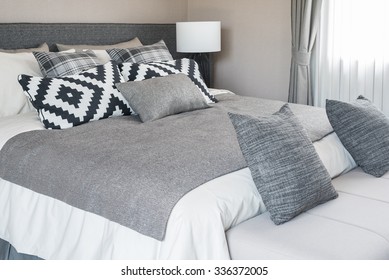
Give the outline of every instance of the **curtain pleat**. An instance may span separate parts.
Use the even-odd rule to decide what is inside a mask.
[[[311,85],[311,73],[310,68],[311,54],[315,41],[318,25],[322,0],[292,0],[291,20],[292,30],[292,58],[290,72],[289,94],[288,101],[294,103],[308,104],[313,105],[313,97]]]

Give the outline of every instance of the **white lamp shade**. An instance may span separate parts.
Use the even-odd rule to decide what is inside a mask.
[[[202,53],[217,52],[221,50],[221,25],[220,21],[203,21],[199,22],[176,22],[177,52],[188,53]]]

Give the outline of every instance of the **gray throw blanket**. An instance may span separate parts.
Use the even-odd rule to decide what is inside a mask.
[[[22,133],[9,140],[0,152],[0,175],[3,179],[65,202],[70,205],[99,215],[158,240],[163,240],[168,219],[171,211],[180,198],[193,189],[206,182],[223,175],[246,167],[246,163],[240,150],[234,130],[226,111],[255,115],[270,114],[278,110],[285,103],[259,99],[227,95],[219,97],[220,102],[211,108],[171,116],[148,123],[141,123],[137,117],[130,116],[107,119],[93,122],[65,130],[41,130]],[[292,107],[310,133],[312,140],[320,139],[332,130],[322,109],[296,105]],[[318,118],[316,127],[307,122],[308,116]]]

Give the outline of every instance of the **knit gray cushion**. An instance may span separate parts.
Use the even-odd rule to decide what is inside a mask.
[[[326,105],[327,116],[334,130],[347,150],[348,150],[358,165],[367,173],[379,178],[389,171],[389,119],[367,99],[361,96],[354,102],[349,103],[333,100],[327,100]]]
[[[175,114],[209,107],[198,87],[184,74],[174,74],[163,77],[160,77],[139,81],[120,83],[116,85],[119,90],[127,100],[134,111],[139,114],[142,121],[143,122],[151,121]]]
[[[258,189],[274,223],[278,225],[288,221],[301,213],[329,200],[336,198],[338,195],[332,185],[330,176],[319,158],[307,133],[291,111],[287,103],[275,114],[259,118],[229,113],[230,118],[235,128],[240,146],[255,183]]]

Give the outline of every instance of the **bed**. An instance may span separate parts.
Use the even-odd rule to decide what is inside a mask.
[[[58,78],[56,73],[52,78],[43,78],[38,68],[15,68],[19,76],[14,78],[29,96],[14,96],[13,90],[22,91],[18,84],[2,90],[10,97],[2,99],[13,104],[5,107],[0,123],[0,257],[5,258],[79,259],[169,259],[322,258],[389,258],[389,223],[369,223],[367,219],[359,220],[360,211],[338,218],[336,210],[352,209],[366,203],[370,208],[364,214],[377,215],[386,222],[389,217],[389,187],[387,174],[376,180],[357,169],[355,161],[334,132],[324,109],[292,104],[285,107],[284,102],[244,97],[226,91],[206,88],[193,63],[175,51],[175,24],[11,24],[0,24],[1,49],[39,48],[38,52],[56,52],[61,48],[66,49],[64,55],[75,52],[74,48],[93,49],[97,45],[106,47],[95,51],[87,59],[105,59],[108,51],[111,57],[93,68]],[[316,201],[298,217],[278,226],[271,222],[263,197],[259,191],[237,137],[236,126],[231,121],[232,115],[271,116],[279,110],[290,110],[301,125],[308,145],[316,151],[322,169],[326,168],[326,199],[314,195]],[[71,114],[55,102],[55,113],[40,110],[38,115],[34,107],[40,99],[39,91],[59,81],[58,90],[66,83],[74,83],[75,74],[81,85],[98,76],[100,80],[94,82],[93,86],[110,90],[112,98],[107,101],[102,97],[99,102],[106,104],[107,111],[100,117],[95,118],[102,107],[95,108],[88,121],[73,117],[58,119],[58,115],[77,115],[78,111]],[[294,241],[288,248],[288,233],[292,229],[303,231],[311,224],[322,223],[304,218],[323,209],[324,213],[315,214],[323,218],[329,212],[324,228],[335,227],[332,239],[327,241],[341,244],[344,240],[336,237],[346,223],[355,241],[347,243],[349,249],[357,244],[375,241],[372,254],[367,245],[356,254],[347,254],[318,252],[305,248],[298,242],[302,235],[296,230]],[[190,93],[192,109],[155,113],[161,103],[153,102],[157,96],[135,95],[132,91],[172,93],[177,84],[181,86],[171,99],[176,101],[183,88]],[[120,49],[146,48],[147,55],[142,54],[142,59],[149,59],[149,45],[157,44],[159,58],[150,62],[112,62],[115,55],[121,58],[128,56],[128,51],[123,55]],[[23,61],[32,57],[31,51],[23,54],[0,54],[3,60],[13,64],[15,59]],[[141,45],[128,47],[117,43],[139,38]],[[130,75],[143,76],[159,73],[151,79],[135,80]],[[354,182],[360,182],[358,174],[367,179],[367,183],[353,187]],[[108,89],[100,82],[112,79],[114,84]],[[340,197],[336,198],[334,189],[329,189],[331,179]],[[361,227],[370,232],[370,238],[359,232]],[[365,189],[372,184],[378,185],[373,192]],[[133,108],[125,107],[127,94]],[[286,237],[281,250],[276,243]],[[64,102],[77,104],[68,95]],[[2,79],[2,87],[10,82]],[[136,58],[138,51],[129,55]],[[127,81],[133,81],[129,89]],[[275,232],[281,232],[275,240]],[[90,91],[84,87],[82,93]],[[302,221],[304,225],[294,226]]]

